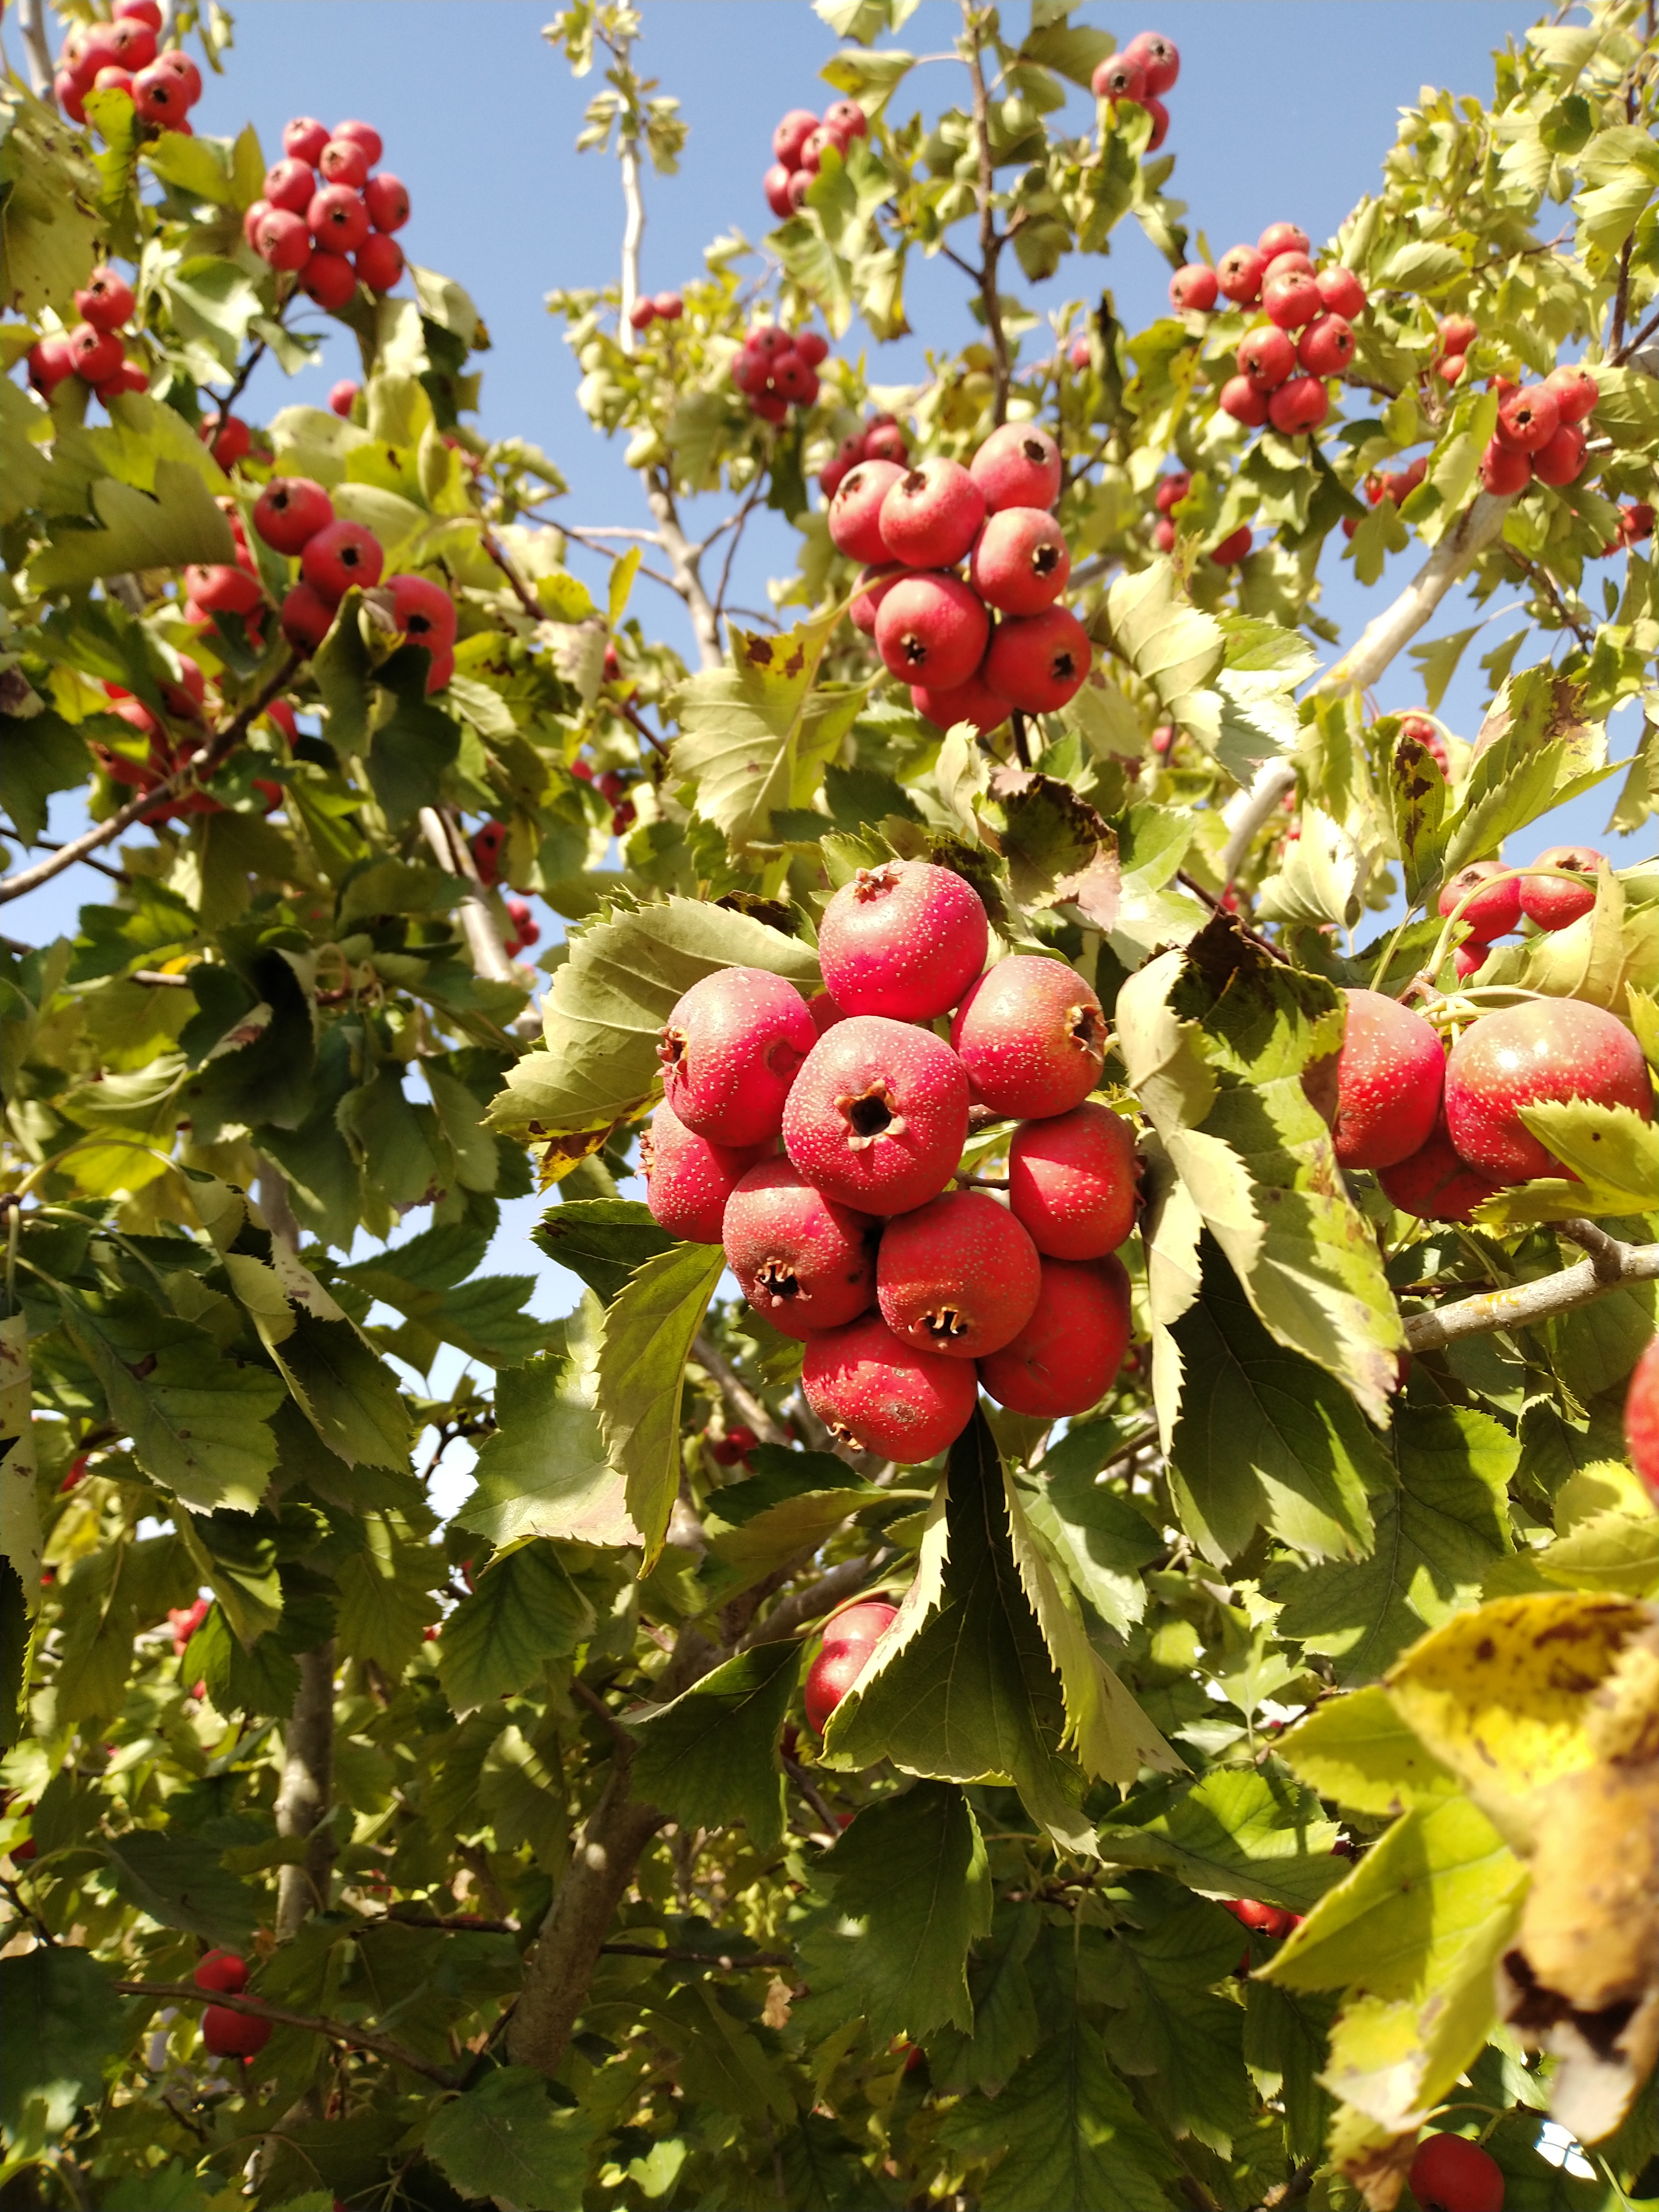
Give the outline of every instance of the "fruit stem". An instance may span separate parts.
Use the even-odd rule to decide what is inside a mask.
[[[1451,933],[1469,906],[1489,891],[1506,883],[1529,878],[1561,880],[1582,888],[1585,881],[1585,871],[1573,872],[1559,868],[1534,866],[1506,869],[1492,876],[1483,878],[1462,898],[1446,917],[1426,971],[1437,975],[1450,947]]]

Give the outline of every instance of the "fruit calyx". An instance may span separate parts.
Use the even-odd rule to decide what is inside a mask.
[[[848,1148],[854,1150],[865,1150],[884,1134],[898,1135],[907,1125],[885,1079],[878,1076],[861,1092],[840,1094],[833,1103],[849,1128]]]

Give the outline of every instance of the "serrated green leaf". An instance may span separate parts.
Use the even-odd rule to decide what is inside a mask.
[[[1108,1860],[1171,1875],[1188,1887],[1212,1897],[1255,1897],[1303,1911],[1342,1876],[1344,1863],[1330,1856],[1338,1832],[1334,1823],[1325,1819],[1316,1799],[1273,1771],[1233,1768],[1213,1771],[1195,1783],[1165,1782],[1136,1793],[1100,1831],[1100,1848]]]
[[[55,524],[50,544],[29,557],[27,586],[34,593],[78,588],[110,575],[146,568],[174,569],[191,562],[222,563],[234,560],[234,550],[228,523],[195,469],[167,459],[156,462],[154,495],[110,477],[102,477],[89,486],[88,501],[94,526],[70,528],[67,520]]]
[[[164,1926],[179,1929],[212,1943],[242,1949],[247,1946],[258,1917],[258,1899],[251,1887],[223,1869],[219,1850],[201,1838],[153,1829],[134,1828],[106,1839],[105,1846],[116,1886],[131,1904]]]
[[[782,1841],[784,1816],[783,1774],[776,1756],[778,1741],[794,1686],[800,1654],[793,1640],[763,1643],[725,1662],[678,1698],[646,1715],[629,1714],[629,1724],[641,1740],[632,1783],[636,1794],[664,1806],[685,1829],[717,1828],[742,1819],[755,1851],[767,1856],[775,1852]]]
[[[1140,571],[1120,575],[1109,589],[1102,617],[1113,648],[1157,694],[1170,720],[1212,751],[1220,736],[1220,702],[1209,684],[1224,658],[1225,637],[1219,623],[1187,599],[1171,562],[1159,558]]]
[[[106,1971],[84,1948],[56,1942],[0,1960],[0,2112],[10,2139],[44,2143],[68,2130],[79,2106],[99,2097],[105,2064],[127,2045],[127,2008],[117,1996]]]
[[[488,2198],[506,2212],[574,2212],[581,2201],[595,2120],[578,2108],[554,2106],[544,2078],[531,2068],[508,2066],[487,2073],[478,2085],[437,2107],[425,2129],[425,2148],[454,2186],[469,2198]]]
[[[540,1249],[558,1265],[568,1269],[606,1303],[622,1289],[635,1269],[647,1259],[668,1249],[674,1240],[653,1221],[647,1206],[637,1200],[586,1200],[565,1202],[545,1213],[531,1235]]]
[[[569,1358],[544,1355],[499,1376],[496,1394],[496,1428],[481,1446],[476,1471],[477,1487],[457,1520],[502,1547],[537,1535],[607,1546],[635,1545],[641,1540],[626,1510],[623,1478],[610,1466],[592,1396],[592,1379]]]
[[[546,1659],[569,1656],[595,1625],[592,1608],[550,1545],[537,1541],[491,1561],[471,1593],[444,1620],[438,1644],[439,1676],[453,1709],[460,1718],[489,1702],[525,1689],[538,1679]]]
[[[644,1537],[648,1566],[660,1552],[680,1479],[680,1410],[685,1361],[725,1263],[720,1248],[681,1243],[643,1262],[607,1309],[597,1370],[597,1409],[611,1466],[624,1479],[629,1514]]]
[[[1427,1749],[1382,1686],[1373,1686],[1326,1700],[1280,1741],[1279,1752],[1297,1775],[1326,1798],[1368,1814],[1396,1815],[1415,1805],[1429,1803],[1456,1789],[1455,1777]]]

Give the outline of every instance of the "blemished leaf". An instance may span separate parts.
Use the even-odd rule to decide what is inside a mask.
[[[127,2039],[126,2010],[104,1967],[84,1948],[57,1942],[0,1959],[0,2116],[12,2141],[27,2140],[43,2145],[68,2129],[78,2107],[100,2094],[104,2064],[125,2048]]]
[[[45,305],[71,308],[74,291],[94,261],[97,240],[106,234],[99,170],[83,150],[84,143],[65,127],[54,106],[42,105],[15,76],[7,83],[3,112],[8,143],[6,219],[0,229],[0,294],[8,312],[33,318]]]
[[[251,1887],[222,1868],[218,1850],[199,1838],[161,1830],[136,1828],[106,1839],[105,1844],[116,1886],[131,1904],[165,1926],[179,1929],[212,1944],[245,1948],[258,1917],[258,1899]]]
[[[1304,1911],[1342,1875],[1344,1863],[1330,1856],[1339,1830],[1322,1813],[1316,1799],[1272,1772],[1235,1768],[1213,1771],[1195,1783],[1164,1782],[1134,1794],[1100,1831],[1101,1848],[1109,1860],[1172,1875],[1192,1889],[1212,1897],[1253,1897]]]
[[[568,1201],[549,1211],[532,1232],[533,1240],[549,1257],[576,1275],[606,1304],[620,1291],[635,1269],[649,1258],[667,1250],[675,1240],[654,1222],[647,1206],[639,1201],[601,1199]]]
[[[29,558],[28,589],[39,592],[82,587],[104,577],[139,569],[180,568],[190,562],[225,563],[234,560],[234,548],[228,524],[196,470],[169,459],[156,463],[153,495],[106,477],[93,483],[88,494],[94,527],[71,528],[60,522],[48,544]]]
[[[547,1353],[499,1376],[496,1396],[496,1428],[480,1448],[476,1472],[477,1487],[457,1520],[502,1547],[534,1536],[568,1539],[599,1545],[636,1545],[641,1539],[627,1510],[623,1478],[610,1464],[592,1395],[591,1379],[570,1358]]]
[[[665,1807],[684,1829],[718,1828],[741,1818],[757,1853],[775,1853],[783,1836],[783,1776],[775,1752],[794,1685],[800,1654],[792,1640],[764,1642],[725,1662],[675,1699],[647,1714],[627,1717],[641,1746],[634,1766],[635,1792]]]
[[[645,1539],[647,1565],[660,1551],[680,1480],[680,1410],[686,1358],[725,1263],[720,1248],[680,1243],[641,1264],[607,1309],[597,1372],[597,1408],[611,1465],[624,1478],[628,1512]]]
[[[1414,1805],[1431,1802],[1455,1788],[1455,1777],[1428,1749],[1382,1686],[1372,1686],[1326,1700],[1280,1741],[1279,1753],[1299,1778],[1326,1797],[1345,1807],[1371,1814],[1396,1815]]]
[[[809,946],[745,915],[673,896],[664,903],[630,911],[607,911],[571,939],[569,957],[556,971],[543,1006],[546,1051],[527,1053],[515,1064],[489,1113],[493,1125],[538,1136],[608,1130],[639,1114],[659,1090],[659,1032],[678,1000],[700,978],[724,967],[753,965],[808,988],[819,981],[816,954]]]
[[[595,2121],[582,2111],[553,2105],[544,2076],[529,2067],[506,2067],[488,2073],[477,2085],[438,2107],[426,2128],[425,2148],[455,2188],[470,2199],[487,2198],[507,2212],[579,2212]]]
[[[524,1689],[537,1680],[546,1659],[569,1656],[594,1626],[593,1610],[550,1544],[536,1541],[491,1561],[471,1594],[444,1620],[438,1646],[439,1676],[453,1708],[460,1718],[488,1702]]]

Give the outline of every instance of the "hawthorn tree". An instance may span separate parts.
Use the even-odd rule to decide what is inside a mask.
[[[0,2100],[8,2205],[869,2206],[1621,2205],[1655,2194],[1659,1523],[1622,1441],[1627,1379],[1652,1334],[1659,1157],[1650,1096],[1610,1103],[1590,1079],[1510,1119],[1546,1161],[1407,1207],[1329,1127],[1351,992],[1389,998],[1446,1043],[1512,1009],[1591,1009],[1659,1066],[1659,872],[1571,851],[1538,869],[1530,823],[1617,774],[1616,828],[1654,810],[1659,194],[1652,9],[1601,0],[1499,53],[1491,103],[1426,94],[1334,240],[1267,240],[1318,305],[1256,306],[1267,251],[1194,256],[1173,181],[1171,57],[1036,0],[1024,25],[964,6],[954,105],[915,111],[903,0],[822,0],[838,127],[787,125],[764,243],[727,232],[684,295],[646,304],[637,275],[647,170],[671,175],[684,131],[623,6],[571,6],[547,33],[578,77],[604,72],[581,143],[621,164],[620,283],[556,295],[593,422],[625,442],[645,511],[617,524],[604,604],[567,568],[554,460],[473,428],[485,333],[459,284],[376,246],[347,277],[289,255],[271,149],[173,128],[175,95],[82,0],[54,106],[37,11],[19,10],[32,86],[7,76],[1,199],[5,902],[82,862],[100,873],[74,939],[4,945],[3,1844]],[[658,1034],[692,985],[744,968],[816,992],[824,907],[862,872],[919,860],[970,885],[997,954],[1065,965],[1105,1025],[1097,1091],[1139,1154],[1131,1351],[1103,1395],[1061,1420],[981,1401],[947,1453],[915,1466],[836,1437],[802,1386],[802,1343],[720,1291],[724,1257],[620,1194],[662,1088]],[[875,455],[966,464],[1005,423],[1043,431],[1061,460],[1053,510],[1087,672],[1053,710],[924,713],[854,617],[861,580],[811,482]],[[1380,715],[1370,690],[1456,587],[1526,609],[1487,656],[1485,719],[1458,732],[1434,713],[1477,628],[1420,644],[1424,712]],[[909,388],[875,383],[915,255],[959,268],[983,334]],[[313,357],[310,295],[358,337],[362,389],[237,428],[252,368]],[[479,1273],[503,1200],[542,1188],[538,1244],[586,1285],[562,1322],[526,1313],[530,1277]],[[1177,271],[1170,313],[1132,333],[1094,267],[1133,218]],[[1320,577],[1415,547],[1422,565],[1341,655]],[[273,481],[316,485],[365,581],[288,550]],[[731,608],[734,551],[765,513],[797,538],[769,615]],[[1543,380],[1581,362],[1595,386],[1565,449],[1534,438]],[[1009,1119],[986,1107],[960,1164],[969,1186],[1008,1184]],[[646,568],[682,599],[698,665],[651,633],[635,594]],[[517,892],[563,917],[538,1015]],[[477,1447],[477,1487],[444,1524],[428,1486],[454,1443]],[[1608,763],[1607,718],[1638,698],[1646,720],[1627,771]],[[1045,320],[1018,289],[1075,270],[1079,301]],[[47,799],[71,791],[90,826],[47,843]],[[1067,84],[1101,92],[1086,132],[1060,127]],[[731,518],[698,543],[690,502],[720,490]]]

